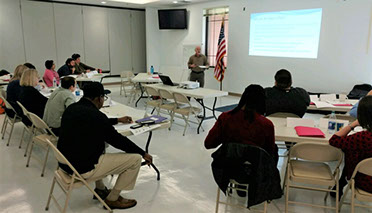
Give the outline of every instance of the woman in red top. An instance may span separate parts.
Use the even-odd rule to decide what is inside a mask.
[[[365,96],[359,103],[357,114],[358,119],[349,125],[343,128],[332,136],[332,137],[329,141],[330,145],[342,149],[345,155],[345,166],[342,175],[340,179],[340,194],[342,194],[342,189],[347,183],[345,179],[345,175],[349,179],[350,179],[355,168],[358,163],[364,159],[372,157],[372,96]],[[367,192],[372,193],[372,177],[357,172],[355,179],[355,186]],[[348,136],[349,132],[359,125],[366,129],[365,131],[354,133],[356,134],[349,135]]]
[[[240,143],[259,146],[267,151],[274,159],[277,163],[278,157],[278,149],[275,143],[274,128],[272,122],[264,117],[265,109],[265,93],[263,88],[259,85],[250,85],[245,90],[237,107],[231,111],[222,113],[213,127],[209,132],[207,137],[205,140],[205,147],[208,149],[215,148],[221,144],[231,142],[236,143]]]

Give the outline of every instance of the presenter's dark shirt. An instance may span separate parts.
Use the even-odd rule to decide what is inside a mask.
[[[190,57],[188,62],[188,66],[192,71],[197,72],[201,72],[205,70],[206,69],[198,67],[199,66],[209,66],[209,64],[206,56],[202,54],[199,54],[199,56],[195,56],[197,55],[195,54]],[[189,66],[193,64],[197,65],[196,67],[192,68]]]
[[[83,97],[79,102],[70,105],[65,111],[62,117],[58,143],[57,146],[61,153],[65,156],[78,172],[82,174],[93,170],[98,162],[99,158],[103,153],[105,149],[105,142],[106,142],[116,148],[124,151],[128,153],[137,153],[143,156],[145,152],[133,142],[116,131],[111,120],[104,114],[98,110],[96,106],[89,100]],[[59,164],[63,170],[71,174],[72,172],[69,167],[63,164]]]
[[[267,116],[271,114],[279,112],[292,113],[298,115],[299,117],[303,117],[310,103],[310,98],[308,93],[304,89],[300,88],[291,88],[288,90],[284,90],[274,86],[275,87],[265,88],[266,96],[266,114]]]

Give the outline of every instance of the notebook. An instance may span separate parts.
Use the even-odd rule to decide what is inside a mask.
[[[166,117],[159,116],[155,115],[151,115],[153,116],[146,117],[142,119],[136,120],[136,123],[140,123],[144,121],[154,121],[155,123],[156,124],[161,122],[167,119]]]
[[[296,125],[295,129],[298,136],[305,137],[318,137],[325,138],[325,134],[318,128],[313,127],[297,126]]]

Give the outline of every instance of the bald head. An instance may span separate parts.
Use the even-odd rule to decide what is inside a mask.
[[[201,47],[200,46],[196,46],[195,49],[195,53],[198,57],[200,55],[201,51]]]

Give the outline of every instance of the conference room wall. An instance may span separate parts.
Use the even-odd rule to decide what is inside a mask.
[[[24,63],[26,57],[25,55],[23,38],[21,22],[21,15],[19,7],[19,2],[12,0],[1,0],[0,7],[0,69],[5,68],[8,70],[12,70],[10,68],[14,69],[14,65],[17,64]]]
[[[144,32],[132,28],[141,27],[145,28],[145,12],[120,9],[115,9],[92,7],[86,7],[57,3],[38,2],[22,0],[1,0],[0,7],[1,11],[0,16],[0,43],[1,47],[0,68],[8,70],[12,72],[16,65],[23,63],[26,61],[33,63],[42,75],[45,69],[44,62],[48,59],[52,59],[55,61],[57,68],[64,64],[65,60],[75,52],[80,53],[82,57],[82,61],[93,66],[104,69],[111,69],[113,74],[118,74],[125,69],[134,70],[132,60],[138,60],[127,56],[141,56],[140,60],[136,61],[138,72],[144,72],[146,64],[146,52]],[[132,52],[132,48],[128,48],[134,41],[137,48],[135,53]],[[137,15],[133,15],[127,20],[123,21],[123,18],[132,13]],[[124,16],[116,15],[120,13]],[[142,46],[137,44],[142,42]]]
[[[38,70],[40,74],[44,72],[45,68],[44,61],[51,59],[55,61],[57,57],[56,50],[56,44],[55,27],[53,17],[54,17],[52,4],[41,4],[37,2],[29,1],[21,1],[21,9],[23,24],[23,32],[25,43],[26,61],[30,62],[35,65]]]
[[[191,5],[186,7],[189,12],[189,29],[182,32],[174,31],[162,31],[157,28],[147,27],[147,38],[158,37],[160,43],[156,44],[160,53],[156,56],[148,55],[148,61],[159,57],[160,67],[178,67],[181,71],[183,65],[179,58],[182,54],[182,46],[186,44],[202,43],[203,18],[202,14],[204,9],[225,6],[229,6],[229,34],[228,67],[223,85],[224,90],[232,92],[241,93],[248,84],[257,83],[266,87],[274,84],[274,73],[281,68],[286,68],[292,72],[293,76],[294,86],[299,86],[313,92],[329,92],[346,93],[350,91],[353,85],[361,83],[372,83],[372,71],[371,42],[368,47],[369,24],[371,15],[372,2],[368,0],[352,1],[320,0],[309,0],[305,1],[291,0],[276,1],[272,0],[255,1],[251,0],[237,0],[233,1],[220,1]],[[251,13],[274,11],[304,9],[308,8],[323,8],[322,24],[318,55],[318,59],[309,59],[274,57],[249,56],[249,22]],[[146,11],[147,19],[157,23],[157,9],[147,7]],[[217,81],[213,80],[213,71],[207,73],[207,87],[216,88]],[[148,40],[146,45],[152,45]],[[175,45],[176,41],[180,44]]]
[[[57,55],[57,60],[56,64],[63,65],[67,58],[71,57],[72,53],[80,53],[82,61],[85,61],[84,46],[83,20],[82,15],[82,8],[78,6],[73,5],[61,4],[53,4],[55,25],[56,35],[57,49],[56,47]]]

